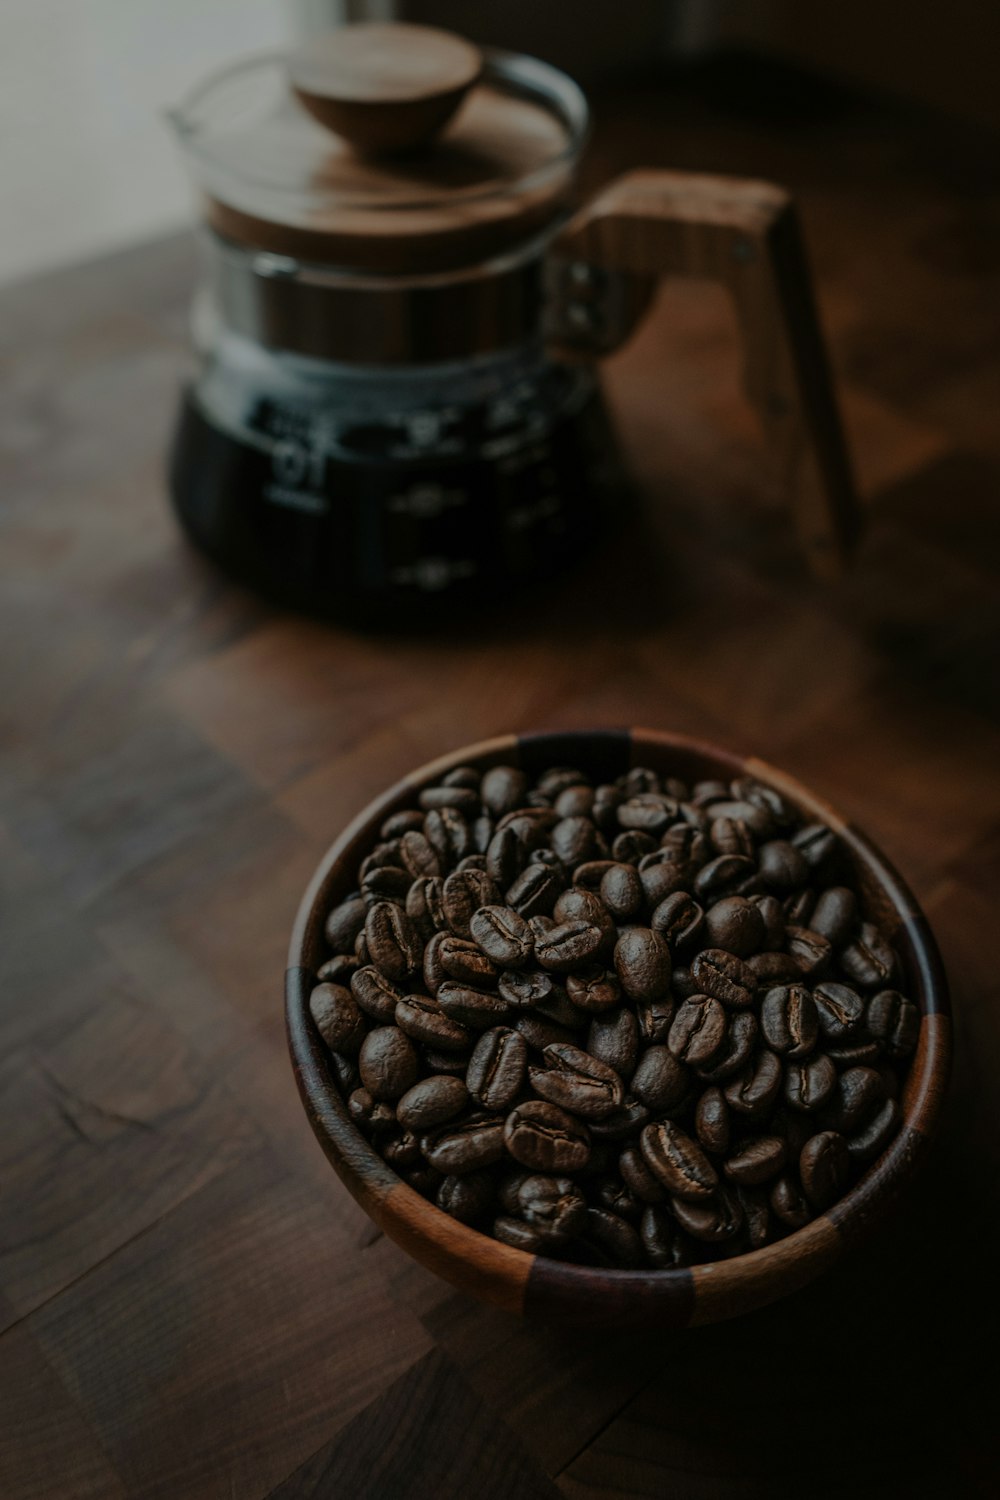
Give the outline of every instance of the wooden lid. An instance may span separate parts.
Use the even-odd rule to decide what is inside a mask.
[[[588,119],[584,96],[564,74],[530,58],[479,51],[447,33],[407,26],[358,26],[331,33],[306,53],[250,60],[211,78],[173,117],[214,228],[239,243],[296,258],[380,273],[426,273],[447,270],[491,258],[542,230],[567,202]],[[443,127],[430,125],[430,115],[444,111]],[[350,66],[349,54],[361,57],[365,65]],[[400,60],[411,53],[415,63],[408,69]],[[336,115],[342,133],[329,128]]]

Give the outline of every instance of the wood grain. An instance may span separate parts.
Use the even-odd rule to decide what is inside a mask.
[[[712,108],[703,94],[635,79],[598,99],[592,186],[639,162],[786,181],[800,202],[850,439],[867,504],[867,534],[851,576],[833,588],[807,578],[763,469],[760,439],[739,388],[733,315],[719,290],[678,282],[607,371],[608,394],[644,502],[639,524],[516,616],[471,622],[459,639],[362,638],[276,614],[214,574],[180,542],[163,495],[163,456],[187,354],[186,317],[196,257],[182,237],[10,289],[0,297],[0,613],[0,1043],[3,1052],[0,1337],[0,1487],[6,1500],[147,1495],[237,1497],[350,1491],[353,1454],[395,1444],[384,1476],[406,1475],[407,1500],[433,1494],[439,1431],[461,1476],[486,1457],[468,1490],[583,1497],[832,1495],[993,1496],[1000,1484],[990,1367],[1000,1333],[992,1289],[1000,1247],[996,1200],[1000,990],[993,939],[1000,860],[1000,610],[999,261],[993,248],[1000,197],[992,139],[867,101],[782,126]],[[557,1335],[466,1300],[371,1230],[311,1139],[287,1062],[278,993],[296,902],[328,842],[380,788],[454,746],[497,734],[600,723],[660,725],[719,741],[787,768],[867,831],[907,877],[939,940],[954,995],[956,1074],[940,1139],[887,1226],[819,1282],[739,1322],[655,1337]],[[38,1061],[81,1101],[156,1124],[153,1132],[88,1113],[85,1140],[58,1111]],[[456,1400],[450,1425],[426,1393]],[[816,1468],[816,1433],[834,1434]]]

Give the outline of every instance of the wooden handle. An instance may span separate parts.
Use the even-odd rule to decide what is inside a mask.
[[[556,257],[645,279],[667,275],[704,277],[723,282],[733,294],[742,331],[745,359],[745,386],[779,462],[783,489],[788,493],[799,540],[815,573],[837,577],[847,564],[861,529],[860,511],[817,316],[806,255],[792,198],[784,189],[766,182],[671,171],[638,171],[619,178],[564,227],[551,247]]]

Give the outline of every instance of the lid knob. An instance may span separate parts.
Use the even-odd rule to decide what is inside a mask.
[[[314,38],[290,56],[287,68],[292,89],[305,108],[318,120],[365,154],[393,153],[418,149],[444,128],[482,72],[483,56],[474,45],[442,29],[399,23],[361,23],[342,27]]]

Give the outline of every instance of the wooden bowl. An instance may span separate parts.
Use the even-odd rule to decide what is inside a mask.
[[[791,777],[759,760],[742,758],[710,744],[647,729],[506,736],[466,747],[418,769],[365,808],[328,850],[303,898],[293,932],[287,975],[287,1027],[297,1083],[313,1130],[343,1183],[380,1228],[419,1261],[469,1294],[513,1311],[587,1325],[679,1327],[722,1320],[762,1306],[805,1285],[866,1234],[889,1207],[922,1158],[940,1113],[950,1062],[950,1026],[947,985],[936,945],[924,917],[904,883],[869,840]],[[897,1138],[844,1198],[804,1228],[774,1244],[731,1259],[668,1271],[608,1270],[580,1266],[510,1248],[454,1220],[421,1197],[386,1165],[351,1121],[335,1085],[325,1047],[310,1017],[308,1003],[317,968],[327,954],[322,928],[327,910],[356,887],[357,864],[376,842],[378,826],[390,812],[411,804],[417,791],[463,763],[485,768],[509,762],[536,773],[551,765],[572,764],[600,779],[613,779],[633,765],[645,765],[690,780],[751,775],[781,792],[809,817],[834,827],[852,860],[864,912],[889,935],[903,965],[904,988],[921,1010],[919,1039],[903,1094],[903,1122]]]

